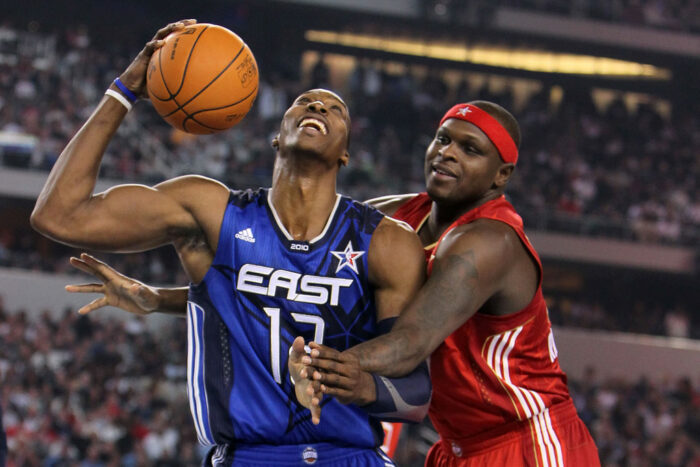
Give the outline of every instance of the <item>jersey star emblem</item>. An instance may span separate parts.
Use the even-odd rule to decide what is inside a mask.
[[[362,251],[355,251],[350,240],[343,251],[331,251],[331,254],[336,257],[339,261],[336,271],[336,275],[343,267],[347,266],[351,268],[356,274],[359,274],[357,267],[357,259],[362,256],[366,252]]]

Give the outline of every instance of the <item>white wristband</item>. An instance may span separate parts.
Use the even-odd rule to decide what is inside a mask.
[[[132,109],[132,105],[123,95],[116,91],[111,89],[107,89],[105,93],[107,95],[112,97],[118,101],[129,111]]]

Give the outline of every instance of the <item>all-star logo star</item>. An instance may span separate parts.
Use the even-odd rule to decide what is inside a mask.
[[[364,251],[354,251],[351,241],[350,240],[343,251],[331,251],[331,254],[336,257],[339,261],[336,271],[337,274],[343,267],[347,266],[351,268],[355,273],[359,274],[357,267],[357,259],[365,253]]]
[[[464,107],[457,111],[458,114],[462,116],[466,116],[467,113],[471,113],[472,111],[470,108],[465,106],[466,107]]]

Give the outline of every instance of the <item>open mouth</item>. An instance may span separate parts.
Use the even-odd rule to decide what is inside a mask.
[[[320,132],[324,135],[327,135],[328,131],[325,123],[317,119],[313,118],[305,118],[298,124],[299,128],[309,127],[315,129]]]
[[[440,176],[447,177],[456,178],[456,175],[452,172],[448,170],[443,167],[436,165],[432,165],[431,168],[431,172]]]

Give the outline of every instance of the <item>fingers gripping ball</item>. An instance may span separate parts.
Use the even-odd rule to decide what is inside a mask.
[[[175,128],[197,134],[210,134],[225,130],[237,124],[251,108],[258,91],[258,68],[253,54],[241,38],[226,28],[211,24],[202,23],[190,25],[168,36],[164,45],[155,52],[151,58],[147,74],[147,88],[149,96],[157,112]]]

